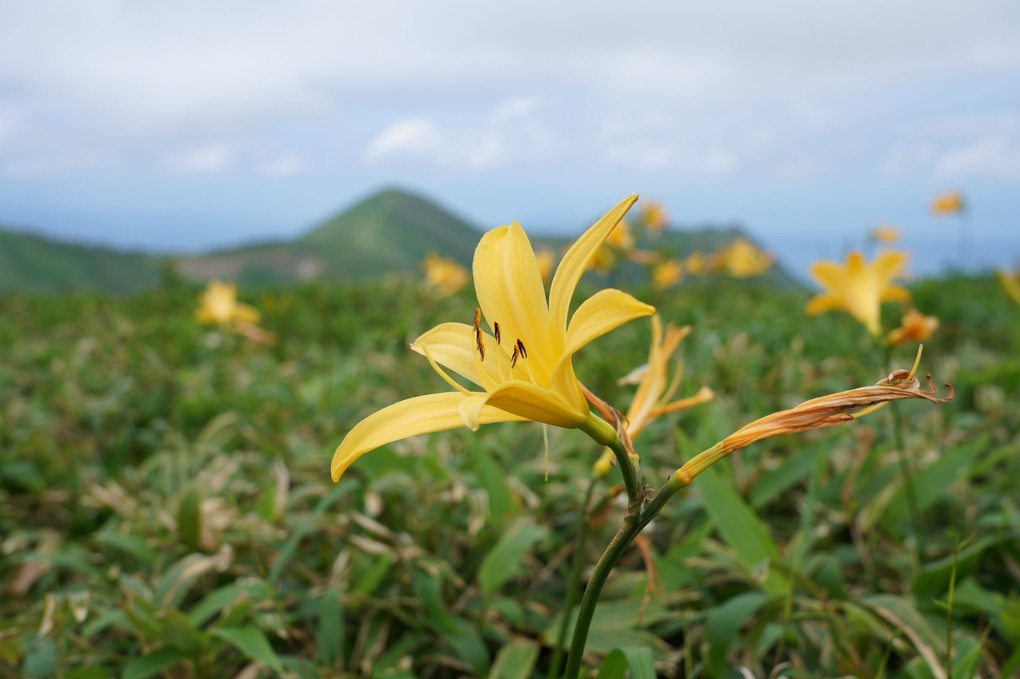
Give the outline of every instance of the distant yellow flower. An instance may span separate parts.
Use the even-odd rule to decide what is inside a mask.
[[[1011,299],[1018,304],[1020,304],[1020,282],[1016,273],[1012,272],[1008,272],[999,268],[996,272],[998,278],[1004,290]]]
[[[962,193],[958,191],[954,191],[937,196],[933,201],[931,207],[931,212],[938,216],[952,214],[959,214],[965,211],[965,202]]]
[[[556,261],[556,257],[554,252],[547,248],[541,248],[536,254],[536,258],[541,276],[544,284],[548,286],[551,281],[555,269]]]
[[[732,277],[743,278],[757,276],[768,270],[772,263],[773,259],[772,255],[761,251],[745,238],[738,238],[718,254],[720,264]]]
[[[881,331],[880,323],[881,303],[891,301],[901,301],[909,299],[909,294],[904,288],[892,285],[893,279],[897,277],[908,259],[906,253],[889,251],[880,253],[872,264],[867,263],[859,252],[854,251],[848,254],[845,265],[829,261],[816,262],[811,268],[811,276],[824,288],[823,292],[815,296],[807,305],[806,312],[811,315],[833,310],[844,310],[862,323],[871,335],[878,336]]]
[[[694,396],[672,401],[680,385],[682,370],[678,368],[670,380],[669,375],[669,361],[681,342],[691,331],[691,326],[676,327],[668,323],[664,337],[661,320],[657,314],[652,316],[652,339],[647,363],[620,380],[621,384],[637,383],[638,387],[626,415],[626,432],[631,440],[636,439],[650,422],[663,415],[685,409],[714,399],[714,392],[708,387],[703,385]],[[611,449],[606,449],[594,466],[595,472],[602,477],[611,467],[614,454]]]
[[[223,283],[217,280],[213,280],[208,283],[206,288],[199,297],[199,307],[195,312],[195,319],[202,323],[223,325],[238,322],[253,324],[258,323],[260,319],[260,314],[256,309],[248,305],[237,301],[236,283]]]
[[[695,276],[699,276],[705,273],[709,266],[708,258],[701,251],[694,251],[683,260],[682,265],[685,272]]]
[[[579,305],[568,322],[568,313],[574,291],[590,260],[637,198],[632,195],[619,203],[577,240],[565,254],[553,278],[547,301],[536,258],[526,233],[517,222],[491,230],[482,237],[474,254],[473,275],[479,305],[474,324],[444,323],[424,333],[410,347],[424,356],[454,391],[414,397],[386,407],[358,423],[337,448],[330,468],[334,482],[361,455],[387,443],[414,435],[466,426],[473,430],[486,423],[519,420],[530,420],[567,428],[581,428],[606,446],[616,437],[613,428],[591,412],[572,365],[572,355],[589,342],[628,321],[653,313],[655,309],[618,290],[606,288]],[[448,374],[444,367],[481,388],[472,392]],[[491,333],[481,328],[483,314]]]
[[[662,204],[658,202],[650,200],[643,201],[640,217],[641,221],[649,232],[656,234],[660,233],[666,226],[668,222],[668,216]]]
[[[466,269],[452,259],[443,257],[433,252],[428,255],[422,263],[421,267],[425,275],[425,286],[436,291],[443,297],[452,295],[460,291],[468,283],[469,275]]]
[[[885,244],[893,244],[897,242],[901,239],[901,234],[900,230],[893,226],[888,224],[878,224],[869,235],[870,239],[875,242]]]
[[[675,259],[668,259],[657,264],[654,268],[652,274],[652,284],[657,289],[665,289],[674,286],[682,280],[684,274],[683,269],[679,261]]]
[[[939,318],[925,315],[915,309],[911,308],[904,315],[900,326],[887,334],[886,341],[889,345],[896,346],[911,341],[922,342],[932,335],[939,326]]]

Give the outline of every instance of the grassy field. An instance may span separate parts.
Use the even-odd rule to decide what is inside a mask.
[[[385,404],[447,388],[407,342],[442,320],[470,321],[476,303],[470,290],[437,302],[409,279],[386,282],[241,291],[280,341],[268,347],[191,320],[198,290],[174,285],[136,296],[0,296],[0,677],[460,677],[545,678],[563,611],[572,556],[579,548],[592,565],[619,524],[618,471],[593,482],[592,465],[601,451],[581,433],[550,428],[547,458],[540,424],[513,422],[401,441],[364,456],[336,485],[329,480],[330,454],[353,424]],[[921,370],[955,386],[957,398],[939,407],[923,401],[897,403],[845,426],[758,442],[711,469],[667,506],[609,580],[589,638],[586,666],[596,671],[611,650],[626,647],[634,678],[650,656],[660,677],[759,677],[1007,677],[1020,675],[1020,314],[990,276],[922,281],[911,288],[917,308],[941,318],[941,328],[926,344]],[[805,317],[806,292],[778,292],[746,282],[713,279],[666,292],[632,290],[669,321],[694,327],[679,349],[685,366],[681,396],[710,385],[715,401],[653,422],[639,440],[644,480],[657,486],[685,460],[752,419],[813,397],[878,381],[893,367],[910,368],[916,345],[901,347],[888,359],[856,322],[839,313]],[[595,342],[574,360],[580,380],[623,411],[634,391],[616,380],[646,360],[651,324],[640,319]],[[598,676],[623,676],[617,652]],[[581,520],[590,533],[583,545],[576,540]],[[580,511],[594,482],[591,511]]]

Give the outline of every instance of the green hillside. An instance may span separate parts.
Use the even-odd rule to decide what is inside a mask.
[[[139,253],[122,252],[106,248],[68,243],[22,232],[0,229],[0,292],[23,291],[54,293],[71,291],[102,290],[118,293],[131,292],[153,287],[160,278],[160,261],[157,257]]]
[[[268,285],[311,280],[356,280],[403,272],[417,272],[421,262],[430,251],[469,266],[482,231],[422,196],[391,188],[371,196],[318,225],[298,240],[257,243],[194,257],[174,257],[173,264],[180,276],[200,283],[214,279],[237,281],[242,286]],[[59,292],[70,290],[103,290],[117,293],[130,292],[155,286],[160,278],[161,258],[154,256],[60,242],[19,232],[0,230],[0,291]],[[669,229],[656,241],[641,245],[659,250],[668,256],[683,256],[695,250],[713,251],[746,234],[740,228]],[[800,286],[779,264],[754,282],[788,289]],[[535,248],[547,247],[558,253],[574,238],[574,233],[561,236],[532,235]],[[625,280],[636,283],[648,277],[646,268],[628,264],[621,274]],[[578,233],[589,224],[577,224]]]

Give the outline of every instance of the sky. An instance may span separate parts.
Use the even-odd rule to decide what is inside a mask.
[[[795,270],[818,258],[839,258],[879,222],[900,227],[917,273],[932,273],[947,265],[1020,265],[1020,4],[1016,0],[788,1],[620,2],[310,1],[0,0],[0,224],[80,241],[156,251],[197,252],[260,239],[291,238],[381,188],[396,186],[424,194],[483,229],[517,220],[534,231],[578,232],[632,191],[660,201],[679,225],[740,224]],[[967,222],[929,214],[934,195],[960,189],[971,206]],[[957,252],[962,228],[968,255]]]

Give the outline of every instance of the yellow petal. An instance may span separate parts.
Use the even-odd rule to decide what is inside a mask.
[[[654,313],[654,307],[639,301],[630,295],[617,289],[606,289],[598,292],[583,302],[572,316],[567,330],[564,353],[567,358],[587,343],[625,323],[640,317],[648,316]]]
[[[424,346],[428,347],[429,355],[439,364],[463,377],[488,390],[494,387],[501,379],[494,353],[499,350],[494,338],[483,332],[483,339],[489,358],[484,361],[478,359],[475,334],[472,326],[461,323],[442,323],[423,334],[412,343],[411,349],[420,354],[425,355]]]
[[[821,293],[812,298],[805,307],[805,312],[809,315],[814,315],[828,311],[843,309],[844,305],[843,300],[826,293]]]
[[[564,333],[571,300],[578,281],[588,266],[590,261],[601,245],[630,208],[639,198],[634,194],[621,201],[581,236],[570,248],[562,259],[551,284],[549,299],[550,318],[555,332]]]
[[[588,414],[587,404],[581,394],[580,403],[570,403],[560,399],[552,391],[543,389],[529,382],[514,380],[503,384],[489,395],[487,401],[488,405],[514,414],[523,419],[544,423],[565,428],[576,428],[584,422]]]
[[[335,451],[331,465],[331,474],[333,481],[337,481],[352,462],[364,454],[383,445],[414,435],[446,430],[463,426],[464,422],[459,410],[459,404],[466,398],[458,392],[447,392],[410,398],[387,407],[365,418],[352,429]],[[524,419],[516,415],[493,408],[483,408],[478,419],[480,424]]]
[[[887,251],[879,254],[872,266],[876,276],[877,276],[885,283],[894,278],[905,265],[910,257],[905,253],[893,251]]]
[[[253,307],[243,303],[237,303],[234,307],[231,315],[233,320],[254,324],[258,323],[260,319],[260,312]]]
[[[496,322],[500,323],[503,339],[513,342],[520,338],[528,348],[529,356],[534,356],[533,369],[538,365],[547,379],[553,367],[546,362],[562,353],[562,336],[554,339],[550,331],[549,314],[539,267],[529,240],[520,225],[515,222],[509,226],[499,227],[484,234],[476,249],[473,264],[473,272],[479,305],[490,327]]]
[[[910,292],[904,288],[897,286],[889,286],[882,289],[880,296],[880,302],[907,301],[910,299]]]

